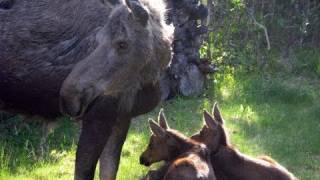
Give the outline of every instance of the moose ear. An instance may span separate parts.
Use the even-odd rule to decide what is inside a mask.
[[[207,126],[211,129],[216,129],[218,127],[218,123],[210,114],[210,113],[205,110],[204,109],[203,116],[204,120]]]
[[[149,120],[149,124],[151,132],[155,135],[159,137],[164,138],[166,134],[165,130],[158,125],[154,120],[150,119]]]
[[[167,121],[165,115],[163,111],[163,108],[161,108],[158,116],[158,122],[161,128],[162,127],[164,129],[168,129],[169,127],[167,123]]]
[[[125,0],[126,3],[129,8],[131,9],[132,13],[137,20],[138,21],[144,26],[146,26],[148,21],[149,17],[148,11],[143,7],[139,1],[140,0]]]
[[[216,101],[213,107],[212,112],[212,113],[214,116],[215,120],[222,124],[223,124],[223,119],[218,106],[217,102]]]

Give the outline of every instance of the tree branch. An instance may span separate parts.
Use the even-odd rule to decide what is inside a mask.
[[[265,37],[267,42],[267,47],[269,51],[271,48],[269,37],[267,29],[264,25],[258,22],[257,21],[255,17],[254,16],[252,11],[247,10],[247,13],[252,20],[253,20],[254,24],[258,26],[259,27],[264,30]]]

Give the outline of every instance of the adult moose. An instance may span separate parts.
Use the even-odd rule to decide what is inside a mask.
[[[123,2],[98,0],[72,0],[68,1],[58,0],[53,1],[47,0],[38,1],[34,0],[0,0],[0,109],[5,111],[24,114],[30,116],[37,115],[48,121],[52,121],[63,114],[82,120],[82,129],[77,150],[75,169],[75,179],[93,179],[95,167],[101,153],[102,159],[107,159],[108,163],[102,160],[103,173],[101,179],[115,179],[121,148],[127,132],[132,117],[147,112],[154,108],[160,99],[158,81],[161,73],[170,61],[171,30],[164,22],[165,6],[163,2],[158,0],[150,1],[127,0]]]

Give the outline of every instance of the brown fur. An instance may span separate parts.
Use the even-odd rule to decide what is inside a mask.
[[[277,164],[277,162],[275,160],[268,156],[260,156],[257,158],[268,162],[272,164]]]
[[[204,117],[206,124],[199,133],[192,136],[192,138],[207,145],[211,150],[211,158],[212,164],[214,161],[214,169],[216,173],[218,179],[239,180],[290,180],[297,179],[289,171],[275,161],[268,157],[256,158],[251,157],[241,153],[237,150],[232,147],[228,142],[225,130],[223,124],[223,119],[221,115],[217,105],[215,104],[212,115],[205,111],[204,113]],[[220,137],[224,137],[224,139],[218,138]]]
[[[148,147],[143,153],[140,157],[140,163],[148,166],[154,163],[162,160],[166,160],[166,171],[161,170],[162,175],[161,179],[168,180],[201,180],[199,179],[216,180],[210,160],[209,153],[208,149],[204,145],[184,136],[184,135],[177,131],[169,128],[165,119],[163,112],[161,110],[158,120],[160,125],[159,125],[153,121],[149,121],[151,130],[153,133],[150,139]]]
[[[164,176],[163,180],[191,180],[202,179],[215,180],[216,178],[213,172],[213,168],[209,165],[208,164],[208,160],[210,161],[205,155],[198,152],[194,152],[190,151],[192,152],[188,152],[181,155],[175,160],[171,163],[167,171]]]

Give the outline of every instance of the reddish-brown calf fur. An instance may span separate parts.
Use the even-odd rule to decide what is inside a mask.
[[[159,124],[153,121],[154,120],[149,121],[152,133],[148,147],[145,151],[140,158],[140,163],[148,166],[155,162],[165,160],[166,163],[165,168],[161,168],[161,172],[156,175],[158,175],[157,179],[170,180],[216,180],[214,173],[210,160],[210,152],[204,144],[195,141],[185,136],[179,132],[168,127],[165,117],[162,111],[160,111],[159,118]],[[147,179],[151,179],[149,176]]]
[[[217,104],[215,104],[212,112],[213,116],[206,111],[204,113],[205,126],[201,130],[200,132],[192,136],[192,138],[207,145],[207,146],[211,151],[211,162],[214,162],[213,166],[216,173],[217,179],[240,180],[292,180],[296,179],[293,174],[286,169],[275,161],[268,157],[256,158],[251,157],[244,154],[235,149],[228,143],[228,139],[223,125],[223,119],[219,110]]]
[[[215,176],[213,172],[212,166],[208,165],[208,163],[211,160],[207,158],[208,154],[209,152],[192,152],[192,151],[183,154],[171,163],[164,177],[165,180],[194,180],[201,179],[216,180]]]

